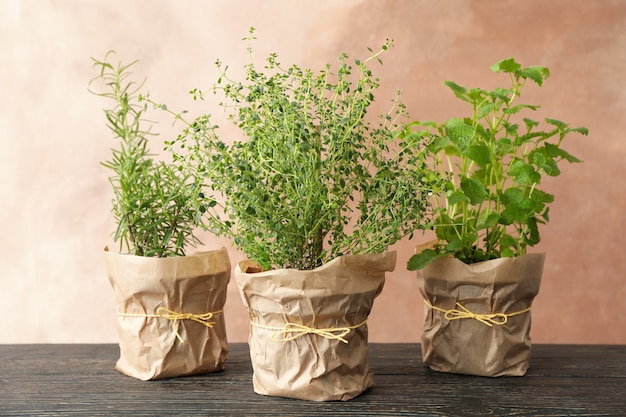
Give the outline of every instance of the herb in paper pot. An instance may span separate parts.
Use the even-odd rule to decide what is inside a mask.
[[[250,258],[236,267],[236,278],[251,319],[250,349],[254,372],[254,390],[262,394],[317,400],[347,400],[359,394],[372,384],[372,375],[367,362],[367,321],[374,299],[383,288],[385,272],[395,269],[395,252],[386,252],[389,246],[424,226],[429,209],[428,195],[439,177],[426,167],[423,156],[395,135],[404,128],[405,107],[395,97],[389,112],[371,120],[368,112],[379,84],[368,65],[380,61],[380,55],[392,45],[388,42],[366,59],[349,64],[346,53],[340,56],[336,67],[329,65],[319,71],[280,64],[276,54],[270,54],[262,71],[253,64],[252,44],[254,28],[247,39],[250,58],[244,81],[232,80],[225,64],[217,63],[220,74],[212,92],[225,96],[220,106],[228,111],[232,121],[245,135],[246,139],[228,144],[220,139],[208,116],[201,117],[189,124],[188,135],[179,137],[172,147],[186,150],[179,158],[205,175],[218,204],[210,212],[206,223],[215,232],[229,237]],[[207,98],[200,90],[193,90],[194,98]]]
[[[105,257],[110,281],[116,297],[120,343],[120,357],[116,366],[119,371],[139,379],[146,380],[210,372],[223,369],[227,351],[227,344],[222,310],[226,299],[226,290],[230,275],[230,263],[226,249],[185,255],[186,248],[199,243],[193,232],[201,225],[205,202],[199,198],[202,181],[183,167],[153,160],[149,152],[148,139],[152,134],[144,119],[145,105],[138,103],[141,86],[129,80],[133,63],[113,65],[109,60],[113,52],[109,52],[102,61],[93,59],[99,75],[91,81],[90,86],[97,84],[107,91],[96,94],[113,102],[113,107],[104,110],[108,126],[119,141],[119,147],[112,149],[112,158],[102,164],[114,173],[109,179],[114,192],[112,211],[117,224],[113,238],[120,243],[119,254],[106,250]]]
[[[458,98],[471,106],[471,115],[464,118],[452,118],[441,124],[430,122],[414,122],[404,132],[403,137],[429,141],[426,151],[445,181],[445,193],[435,196],[434,229],[438,240],[428,247],[420,250],[408,261],[408,270],[418,270],[420,288],[426,304],[425,324],[422,339],[424,360],[431,368],[440,371],[492,376],[505,375],[524,375],[527,370],[530,350],[530,309],[532,301],[539,289],[544,259],[544,253],[527,254],[526,250],[540,242],[539,227],[549,221],[549,206],[554,196],[538,188],[544,175],[555,177],[560,174],[559,162],[581,162],[561,147],[562,141],[571,133],[588,134],[587,129],[582,127],[573,128],[558,120],[546,118],[542,123],[521,115],[527,112],[538,110],[540,106],[516,103],[528,80],[541,86],[550,73],[548,68],[540,66],[523,67],[512,58],[501,61],[490,68],[495,72],[508,74],[510,86],[489,91],[479,88],[468,89],[450,81],[444,82]]]

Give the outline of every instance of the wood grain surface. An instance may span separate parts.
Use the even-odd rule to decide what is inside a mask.
[[[432,372],[421,361],[420,345],[416,344],[370,344],[370,358],[375,377],[375,386],[351,401],[322,403],[262,396],[253,392],[247,344],[231,344],[226,370],[219,373],[147,382],[140,381],[123,375],[114,369],[119,350],[115,344],[66,344],[0,345],[0,415],[13,416],[57,415],[62,416],[210,416],[475,416],[623,416],[626,404],[626,345],[533,345],[530,371],[523,377],[484,378]]]

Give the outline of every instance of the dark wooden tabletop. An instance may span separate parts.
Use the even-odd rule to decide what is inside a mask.
[[[131,416],[228,416],[446,416],[626,416],[626,345],[533,345],[531,367],[526,377],[487,378],[437,373],[422,365],[419,344],[370,344],[371,367],[375,375],[375,385],[359,397],[347,402],[319,403],[257,395],[253,392],[247,344],[231,344],[226,370],[219,373],[146,382],[125,376],[113,369],[119,353],[117,345],[110,344],[24,345],[0,345],[0,416],[42,415]]]

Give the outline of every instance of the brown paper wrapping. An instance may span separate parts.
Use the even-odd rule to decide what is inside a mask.
[[[253,374],[254,391],[259,394],[316,401],[348,400],[357,396],[373,384],[373,377],[368,360],[368,331],[366,321],[372,307],[374,299],[382,291],[386,272],[395,269],[396,252],[387,252],[382,254],[350,255],[342,256],[314,270],[308,271],[285,269],[253,273],[254,265],[251,261],[243,261],[236,266],[235,275],[243,301],[249,312],[251,323],[249,342]],[[327,337],[317,334],[279,331],[289,323],[328,331]],[[346,333],[343,337],[347,344],[331,336],[339,334],[342,327]]]
[[[152,258],[118,254],[106,251],[105,258],[110,282],[114,290],[117,308],[120,356],[115,368],[124,374],[143,380],[151,380],[223,370],[228,350],[223,310],[225,302],[231,267],[227,251],[223,248],[219,250],[198,253],[184,257]],[[162,311],[158,308],[164,308],[180,314],[196,314],[215,313],[208,320],[210,327],[188,318],[180,318],[176,320],[153,316]]]
[[[529,367],[531,344],[530,332],[531,312],[517,313],[531,307],[532,302],[539,290],[545,257],[545,253],[524,255],[512,258],[502,258],[468,265],[455,258],[440,258],[418,272],[419,288],[426,303],[444,310],[462,310],[457,303],[476,314],[502,313],[507,315],[505,324],[489,326],[473,318],[447,319],[444,313],[425,304],[425,321],[422,336],[422,348],[423,362],[435,371],[485,376],[523,376]],[[493,319],[502,321],[504,317],[500,316]]]

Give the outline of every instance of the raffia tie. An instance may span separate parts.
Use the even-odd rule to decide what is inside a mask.
[[[214,321],[210,321],[214,315],[223,312],[223,310],[199,314],[187,313],[180,313],[160,306],[156,311],[156,314],[146,314],[118,313],[118,316],[129,317],[163,318],[164,319],[171,320],[177,338],[182,344],[184,342],[178,330],[179,320],[191,320],[201,324],[211,329],[215,323]]]
[[[509,317],[515,316],[530,311],[531,307],[511,313],[489,313],[485,314],[479,313],[475,313],[466,308],[459,301],[455,305],[460,309],[453,309],[447,310],[431,305],[428,301],[424,300],[425,304],[432,309],[442,312],[447,320],[451,321],[461,319],[474,319],[490,327],[494,325],[503,325],[507,322]]]
[[[366,323],[367,319],[356,325],[343,327],[329,328],[324,328],[318,329],[295,323],[288,322],[282,327],[275,327],[265,326],[251,321],[251,325],[262,329],[275,331],[271,336],[272,340],[279,342],[285,342],[294,340],[307,334],[314,334],[330,340],[338,340],[346,344],[349,342],[344,337],[352,330],[362,326]]]

